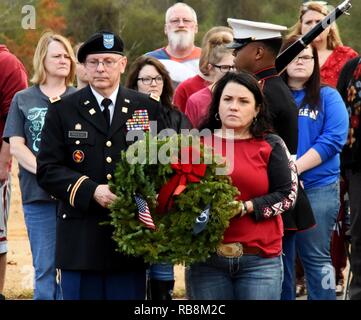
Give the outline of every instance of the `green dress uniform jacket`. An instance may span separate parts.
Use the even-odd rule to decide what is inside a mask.
[[[98,184],[107,184],[112,178],[116,164],[120,158],[121,150],[125,150],[131,142],[126,141],[126,133],[133,128],[142,128],[147,126],[148,121],[157,120],[159,116],[161,105],[151,97],[120,86],[118,93],[111,126],[108,131],[106,121],[89,86],[52,104],[49,108],[42,133],[42,138],[39,154],[37,158],[37,177],[39,185],[60,201],[57,219],[56,267],[65,270],[86,270],[97,271],[106,270],[127,271],[142,270],[146,267],[142,259],[126,256],[116,251],[116,246],[112,236],[112,226],[100,224],[109,220],[109,210],[102,207],[92,198]],[[158,123],[160,130],[163,126],[162,122]]]

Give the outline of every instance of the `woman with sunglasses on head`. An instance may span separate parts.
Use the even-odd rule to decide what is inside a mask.
[[[290,88],[298,107],[298,118],[299,134],[296,165],[303,185],[312,207],[316,221],[316,227],[300,232],[287,235],[284,239],[283,249],[285,254],[284,263],[292,264],[294,262],[295,250],[297,250],[305,271],[309,300],[331,300],[336,298],[334,271],[331,260],[330,251],[331,236],[339,208],[340,153],[346,141],[348,130],[348,115],[340,94],[334,89],[328,86],[320,86],[320,70],[317,51],[315,47],[310,45],[305,48],[289,65],[283,75],[284,79]],[[295,281],[293,273],[285,274],[283,289],[291,293],[295,288]],[[300,37],[295,36],[288,39],[284,44],[282,49],[286,49]],[[283,299],[293,299],[293,295],[283,295]],[[291,270],[294,266],[288,266]]]
[[[329,27],[313,40],[312,44],[317,50],[319,58],[320,70],[320,74],[322,82],[336,88],[339,75],[344,64],[349,60],[357,56],[357,52],[351,48],[343,45],[336,23],[334,21]],[[313,28],[316,24],[324,19],[330,12],[329,7],[321,1],[309,1],[301,6],[297,23],[293,27],[289,37],[296,35],[303,35]]]
[[[234,65],[232,51],[225,46],[232,41],[232,33],[216,33],[209,38],[207,42],[207,53],[208,51],[207,60],[208,62],[206,68],[209,81],[210,84],[206,87],[195,93],[190,96],[186,104],[185,114],[188,116],[194,127],[198,127],[207,115],[212,97],[212,88],[214,83],[224,76],[224,74],[234,69]]]
[[[126,82],[126,87],[133,89],[145,94],[151,95],[154,97],[159,97],[163,107],[161,111],[161,116],[165,124],[167,129],[172,129],[177,133],[181,133],[181,129],[191,129],[191,125],[186,116],[172,105],[173,90],[172,81],[167,71],[161,62],[154,58],[149,56],[139,56],[131,66]],[[174,273],[172,264],[161,263],[151,265],[149,271],[149,276],[147,294],[147,298],[153,300],[172,300],[172,292],[174,285]]]

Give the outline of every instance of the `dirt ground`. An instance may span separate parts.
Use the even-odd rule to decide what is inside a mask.
[[[32,297],[33,285],[33,275],[32,258],[26,229],[24,221],[23,212],[21,204],[21,197],[17,174],[17,163],[13,163],[12,180],[12,195],[11,200],[10,215],[8,223],[8,245],[9,249],[7,257],[7,268],[4,295],[9,299],[28,299]],[[184,276],[183,267],[179,266],[175,266],[175,275],[176,281],[174,293],[176,297],[181,298],[184,294]]]
[[[10,211],[10,215],[8,223],[8,246],[9,250],[7,256],[7,267],[4,293],[7,298],[18,299],[30,297],[32,293],[33,283],[32,279],[33,277],[32,258],[27,233],[25,226],[21,202],[21,197],[17,174],[17,164],[13,162],[12,179],[12,193]]]

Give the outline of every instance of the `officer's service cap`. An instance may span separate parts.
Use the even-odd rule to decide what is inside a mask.
[[[251,42],[256,41],[272,39],[277,38],[281,38],[282,36],[281,32],[287,30],[287,27],[268,23],[259,22],[244,20],[228,18],[227,20],[228,24],[232,27],[234,35],[233,42],[227,45],[228,48],[233,49],[237,49],[241,48]]]
[[[91,36],[88,40],[84,42],[82,46],[79,48],[77,57],[79,62],[81,63],[85,62],[87,55],[92,54],[107,53],[111,53],[123,55],[124,43],[121,38],[117,35],[111,32],[105,31],[101,31],[103,32],[98,32]]]

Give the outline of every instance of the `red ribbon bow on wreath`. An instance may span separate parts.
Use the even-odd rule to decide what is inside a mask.
[[[178,163],[172,163],[171,168],[176,172],[174,176],[161,188],[158,198],[158,202],[157,213],[162,214],[166,213],[171,207],[173,203],[173,196],[177,196],[183,192],[186,188],[188,183],[195,183],[200,182],[201,178],[205,175],[206,169],[206,164],[198,163],[199,164],[187,163],[183,163],[178,159]],[[181,154],[185,156],[188,152],[188,162],[200,162],[200,152],[190,147],[186,147],[181,150]],[[181,161],[183,158],[181,156]]]

